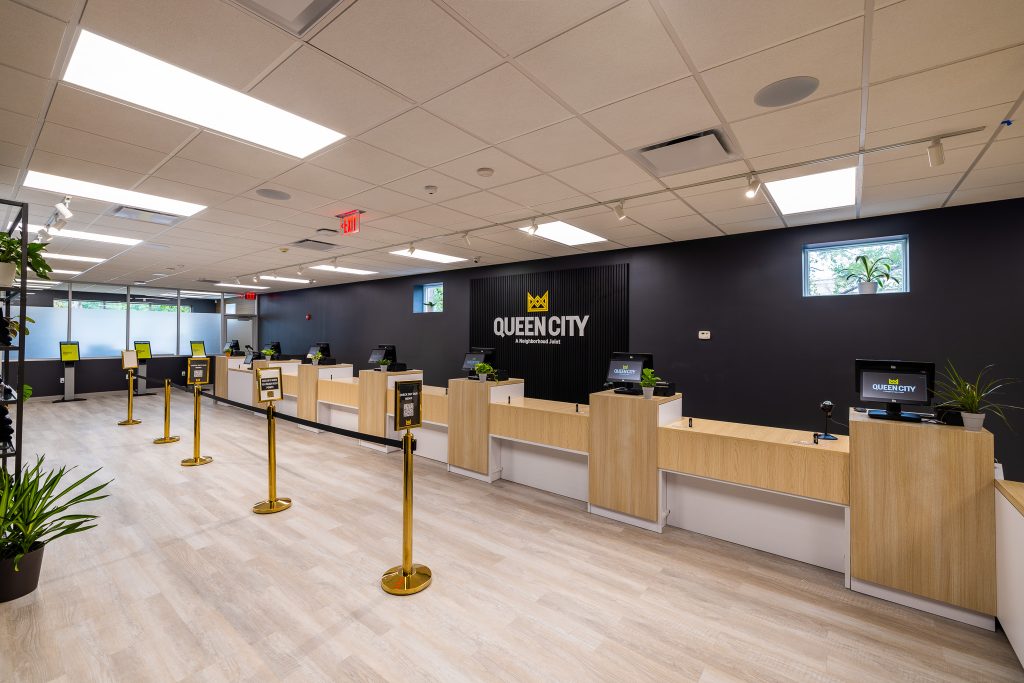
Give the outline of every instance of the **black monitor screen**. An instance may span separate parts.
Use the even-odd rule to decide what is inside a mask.
[[[253,361],[254,357],[254,352],[250,350],[246,352],[243,362],[243,364],[247,365],[251,365]]]
[[[319,345],[315,344],[308,349],[307,355],[308,358],[313,358],[320,350]]]
[[[927,404],[929,400],[927,377],[922,373],[894,372],[884,372],[872,370],[863,370],[861,376],[861,387],[860,396],[863,401]]]
[[[473,371],[477,363],[485,362],[486,353],[482,352],[472,352],[466,354],[463,363],[462,369],[466,371]]]
[[[385,349],[372,349],[368,362],[372,364],[379,364],[379,362],[385,358]]]
[[[644,365],[643,359],[633,359],[613,358],[609,365],[607,380],[609,382],[640,382]]]

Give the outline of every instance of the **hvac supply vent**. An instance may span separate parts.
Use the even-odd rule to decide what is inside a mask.
[[[118,206],[111,211],[109,215],[120,218],[167,226],[172,226],[184,220],[184,217],[125,206]]]
[[[304,239],[292,243],[287,246],[292,247],[296,247],[316,251],[325,252],[334,250],[340,247],[338,245],[311,239]]]
[[[195,281],[198,282],[212,284],[217,284],[223,280],[212,279],[208,278],[202,278]]]
[[[241,4],[265,19],[290,32],[297,36],[301,36],[306,32],[330,10],[337,4],[339,0],[236,0]]]
[[[701,132],[637,149],[630,152],[639,162],[659,177],[715,166],[739,157],[730,153],[723,141],[723,134],[716,130],[707,130]]]

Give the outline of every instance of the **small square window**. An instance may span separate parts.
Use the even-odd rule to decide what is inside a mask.
[[[432,283],[430,284],[418,285],[414,287],[413,296],[413,313],[436,313],[443,312],[444,306],[444,288],[443,283]]]
[[[803,296],[825,296],[867,293],[903,293],[909,291],[909,242],[906,235],[862,240],[806,245],[803,250]]]

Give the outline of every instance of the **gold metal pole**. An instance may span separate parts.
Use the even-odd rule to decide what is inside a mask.
[[[292,503],[291,498],[278,498],[276,492],[276,435],[274,411],[274,406],[272,402],[267,404],[268,436],[268,471],[269,493],[268,499],[253,506],[253,512],[259,514],[269,514],[278,512],[288,509]]]
[[[155,444],[163,444],[177,442],[180,440],[180,436],[170,436],[170,415],[171,393],[171,383],[170,379],[165,379],[164,390],[164,396],[165,400],[164,409],[164,436],[153,440]]]
[[[181,466],[197,466],[207,464],[213,461],[213,458],[208,456],[200,456],[200,416],[201,386],[197,384],[194,387],[194,440],[193,457],[181,460]]]
[[[129,368],[128,371],[128,400],[127,419],[118,422],[118,426],[128,426],[141,424],[141,421],[133,419],[133,406],[134,384],[134,370]]]
[[[407,429],[403,437],[403,538],[402,565],[390,568],[382,577],[381,584],[383,591],[395,595],[408,595],[420,592],[430,585],[432,578],[431,570],[427,566],[412,563],[413,525],[413,437],[411,429]]]

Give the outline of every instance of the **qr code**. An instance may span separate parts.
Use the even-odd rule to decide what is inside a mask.
[[[410,403],[403,405],[403,417],[410,418],[414,417],[415,411],[415,406]]]

